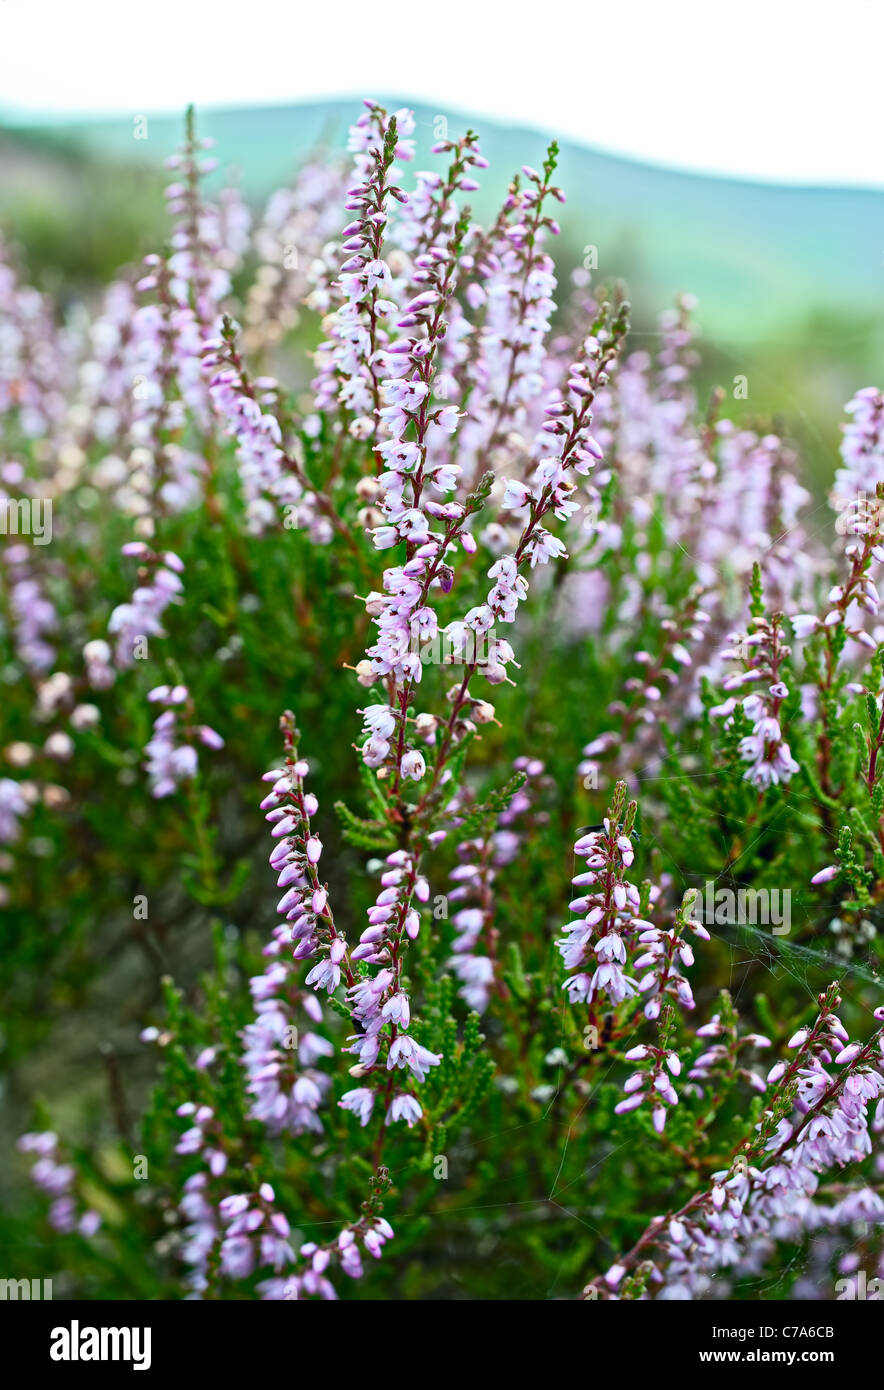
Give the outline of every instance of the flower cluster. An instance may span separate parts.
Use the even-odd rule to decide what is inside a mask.
[[[0,843],[7,845],[14,843],[18,838],[20,831],[20,821],[28,813],[29,804],[19,784],[11,778],[3,777],[0,781]]]
[[[859,391],[845,408],[852,419],[844,428],[841,451],[842,467],[836,472],[830,502],[838,515],[837,530],[846,535],[868,534],[881,531],[880,506],[877,490],[884,464],[884,397],[877,388],[869,387]]]
[[[390,296],[393,274],[381,254],[389,199],[405,201],[405,195],[395,181],[395,158],[408,160],[413,152],[408,138],[415,125],[412,114],[404,111],[391,116],[374,102],[366,101],[367,111],[351,130],[350,148],[357,154],[356,173],[361,181],[347,190],[346,210],[358,214],[344,229],[339,276],[333,288],[340,305],[323,320],[327,339],[317,352],[316,404],[320,411],[338,402],[351,416],[350,430],[357,438],[368,439],[374,437],[381,408],[377,355],[389,340],[385,322],[397,308]]]
[[[145,747],[147,758],[146,768],[153,797],[159,799],[173,794],[181,783],[195,778],[198,768],[197,741],[214,750],[224,747],[224,741],[215,730],[206,725],[193,725],[194,712],[193,703],[185,686],[156,686],[148,695],[148,700],[166,706],[154,722],[152,737]]]
[[[272,786],[261,805],[272,828],[271,835],[276,842],[270,856],[270,865],[278,875],[277,886],[285,890],[277,905],[277,910],[290,925],[290,935],[295,961],[319,957],[305,979],[307,984],[331,994],[338,988],[343,974],[349,985],[354,984],[346,938],[337,929],[329,902],[328,887],[320,881],[318,866],[323,844],[311,829],[311,817],[316,814],[318,803],[314,794],[305,790],[304,780],[310,770],[307,761],[297,756],[293,715],[286,714],[282,721],[287,753],[285,766],[266,773],[263,780]]]
[[[319,807],[313,794],[303,790],[302,780],[307,768],[296,761],[288,774],[281,768],[271,791],[262,801],[262,808],[269,813],[285,808],[284,794],[293,790],[289,804],[305,817],[301,839],[288,838],[283,856],[274,848],[279,885],[286,889],[278,909],[285,914],[262,951],[268,962],[263,972],[249,980],[256,1017],[243,1031],[242,1064],[247,1073],[252,1117],[268,1126],[272,1133],[322,1131],[318,1110],[330,1087],[330,1077],[315,1065],[320,1059],[334,1054],[333,1044],[315,1029],[323,1020],[323,1010],[315,992],[298,987],[297,966],[291,955],[295,917],[290,915],[297,900],[313,914],[313,887],[306,868],[312,862],[317,863],[322,846],[310,832],[309,819]],[[295,1024],[299,1007],[309,1020],[306,1029]]]
[[[572,878],[572,885],[582,891],[569,905],[571,911],[582,915],[564,929],[566,934],[557,944],[569,974],[563,986],[573,1002],[587,1003],[592,1016],[597,1002],[607,998],[615,1006],[638,993],[639,983],[625,973],[629,948],[641,926],[652,930],[653,924],[642,919],[640,890],[624,876],[634,860],[632,834],[637,808],[635,801],[626,802],[626,783],[619,782],[603,825],[580,836],[574,846],[574,854],[586,860],[586,869]]]
[[[678,1103],[678,1097],[672,1080],[680,1075],[681,1063],[677,1051],[641,1044],[626,1052],[625,1057],[628,1062],[648,1064],[632,1073],[623,1086],[627,1097],[615,1107],[615,1113],[622,1114],[638,1108],[642,1103],[648,1102],[652,1103],[652,1119],[656,1133],[662,1133],[666,1122],[666,1111],[665,1104],[674,1105]]]
[[[424,1081],[429,1068],[440,1065],[441,1057],[420,1044],[410,1033],[411,1005],[402,983],[403,957],[407,941],[416,939],[420,930],[420,914],[413,901],[427,902],[430,887],[419,871],[415,857],[401,849],[388,855],[381,879],[381,889],[368,913],[368,925],[363,931],[352,958],[381,966],[376,976],[356,979],[348,989],[348,998],[359,1032],[352,1038],[350,1051],[360,1058],[354,1072],[360,1076],[373,1073],[382,1062],[390,1076],[386,1089],[391,1101],[384,1123],[404,1119],[410,1127],[423,1114],[419,1103],[408,1090],[393,1091],[393,1072],[404,1069],[409,1080]],[[371,1087],[360,1087],[346,1093],[340,1105],[359,1114],[363,1126],[368,1123],[377,1094]]]
[[[623,698],[612,702],[606,712],[618,721],[618,728],[600,734],[584,747],[578,774],[586,779],[586,787],[597,786],[602,762],[616,760],[617,771],[624,774],[627,762],[653,765],[661,720],[674,716],[679,695],[684,696],[691,677],[695,651],[702,648],[711,615],[700,606],[704,590],[697,585],[673,616],[660,618],[658,644],[654,651],[642,649],[635,652],[632,658],[643,674],[627,678],[623,684]]]
[[[220,337],[207,340],[202,346],[203,367],[209,375],[209,389],[214,407],[226,423],[227,433],[236,440],[242,488],[246,501],[250,528],[258,534],[276,519],[280,508],[285,511],[286,525],[309,527],[313,541],[324,543],[331,539],[332,530],[328,522],[315,516],[315,499],[310,492],[299,461],[284,449],[281,425],[273,408],[277,405],[276,380],[271,377],[259,377],[252,383],[243,369],[235,344],[235,327],[230,319],[225,318]]]
[[[268,1268],[274,1273],[256,1288],[263,1299],[276,1298],[276,1276],[296,1259],[289,1240],[290,1228],[286,1216],[276,1209],[274,1189],[265,1181],[255,1194],[233,1193],[219,1198],[214,1190],[225,1170],[218,1158],[209,1172],[197,1172],[185,1180],[179,1212],[185,1223],[182,1231],[181,1258],[190,1268],[188,1279],[192,1297],[200,1297],[209,1290],[213,1277],[237,1281],[246,1278],[257,1268]],[[184,1136],[178,1147],[180,1154],[195,1152],[193,1134],[201,1132],[199,1125]],[[205,1125],[211,1118],[204,1106],[197,1114]],[[179,1113],[188,1109],[180,1106]]]
[[[364,1253],[379,1260],[384,1246],[394,1235],[393,1227],[382,1216],[362,1217],[359,1222],[344,1227],[334,1242],[322,1245],[308,1241],[300,1246],[298,1256],[303,1263],[286,1276],[265,1280],[256,1287],[265,1300],[280,1300],[291,1301],[305,1297],[318,1297],[324,1300],[336,1300],[339,1294],[325,1272],[337,1265],[343,1274],[353,1279],[361,1278],[364,1272],[362,1261]]]
[[[51,1226],[57,1231],[64,1233],[77,1232],[85,1237],[93,1237],[101,1226],[101,1215],[92,1208],[86,1207],[77,1189],[77,1172],[72,1163],[64,1160],[60,1152],[58,1136],[50,1131],[23,1134],[18,1141],[18,1147],[21,1152],[34,1155],[30,1176],[33,1183],[51,1198],[48,1217]]]
[[[29,440],[41,439],[53,433],[60,425],[71,389],[75,346],[71,333],[57,331],[50,301],[34,288],[20,283],[9,250],[0,239],[0,416],[4,423],[4,431],[14,429]]]
[[[499,931],[495,925],[496,911],[495,880],[518,855],[523,836],[530,831],[531,823],[526,823],[538,785],[544,781],[544,764],[540,760],[521,757],[514,760],[514,772],[525,781],[515,793],[506,808],[494,821],[495,828],[488,833],[457,843],[458,862],[449,875],[453,886],[447,895],[450,904],[473,900],[475,905],[459,907],[451,920],[456,933],[449,965],[461,982],[460,993],[470,1008],[481,1014],[487,1009],[492,991],[506,992],[500,976]],[[535,825],[544,822],[547,813],[539,812],[532,820]]]
[[[644,1287],[650,1281],[661,1299],[701,1298],[709,1291],[712,1277],[736,1278],[758,1272],[772,1255],[777,1240],[800,1239],[806,1231],[849,1223],[863,1213],[878,1221],[884,1214],[884,1202],[869,1188],[857,1188],[848,1202],[827,1205],[818,1197],[820,1174],[860,1162],[871,1152],[869,1107],[875,1103],[875,1128],[882,1122],[880,1098],[884,1092],[882,1028],[865,1044],[851,1042],[836,1012],[841,1002],[835,984],[819,997],[821,1009],[813,1026],[798,1031],[788,1043],[796,1057],[776,1064],[767,1075],[763,1116],[729,1168],[712,1173],[711,1185],[697,1193],[679,1210],[652,1222],[630,1251],[583,1291],[583,1297],[619,1297],[626,1277],[642,1262]],[[876,1009],[876,1019],[884,1020],[884,1008]]]
[[[178,1107],[178,1115],[196,1121],[180,1138],[176,1151],[184,1155],[198,1154],[206,1166],[185,1179],[179,1209],[183,1224],[180,1236],[180,1258],[189,1266],[188,1283],[193,1299],[213,1293],[218,1281],[242,1282],[258,1271],[265,1272],[254,1288],[263,1301],[292,1301],[306,1296],[334,1300],[338,1295],[326,1272],[334,1262],[351,1279],[363,1277],[362,1254],[379,1258],[385,1243],[394,1236],[393,1229],[379,1212],[377,1198],[364,1204],[366,1214],[342,1229],[336,1240],[323,1246],[309,1240],[295,1249],[293,1232],[285,1213],[278,1209],[274,1187],[265,1180],[255,1192],[229,1192],[226,1187],[227,1160],[222,1131],[211,1107],[186,1103]]]
[[[131,666],[135,660],[147,656],[149,639],[155,636],[166,636],[160,619],[169,605],[180,601],[183,586],[180,576],[184,568],[183,561],[173,552],[156,553],[140,540],[125,543],[122,549],[123,555],[140,559],[139,584],[128,602],[117,605],[109,617],[108,632],[116,638],[114,653],[116,665],[121,668]],[[92,653],[95,660],[89,663],[101,668],[105,665],[98,650],[93,646]]]
[[[57,626],[57,614],[39,579],[32,569],[30,548],[23,544],[14,544],[4,549],[3,558],[8,574],[8,599],[17,654],[23,666],[33,674],[39,674],[51,668],[55,660],[55,650],[47,639]]]
[[[740,757],[749,764],[743,778],[760,789],[788,781],[800,770],[782,733],[780,711],[790,690],[782,678],[781,665],[791,654],[791,648],[782,640],[782,622],[779,614],[769,618],[761,614],[754,619],[749,633],[731,633],[730,640],[734,645],[723,653],[723,657],[741,659],[745,670],[726,677],[722,685],[728,692],[751,684],[766,687],[743,697],[731,697],[709,711],[711,716],[731,720],[737,707],[753,723],[752,733],[741,739],[739,746]]]

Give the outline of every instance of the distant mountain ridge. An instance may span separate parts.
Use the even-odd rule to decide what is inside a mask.
[[[561,214],[564,248],[573,261],[587,245],[597,247],[599,274],[639,283],[647,300],[661,306],[687,288],[698,294],[705,328],[733,343],[754,342],[800,320],[809,308],[877,315],[884,306],[884,191],[782,186],[720,178],[648,165],[562,140],[558,175],[569,199]],[[355,100],[303,105],[199,111],[199,130],[215,137],[222,166],[238,166],[245,192],[257,198],[287,179],[303,156],[323,140],[340,148],[360,103]],[[417,167],[439,167],[440,160],[429,153],[438,116],[445,114],[452,138],[472,124],[492,165],[473,200],[478,212],[487,214],[521,163],[540,164],[548,138],[539,129],[506,127],[484,119],[417,106]],[[81,146],[93,154],[156,165],[177,146],[182,122],[172,116],[148,116],[148,139],[135,140],[133,119],[94,119],[22,128],[28,135]],[[395,108],[402,100],[378,97]]]

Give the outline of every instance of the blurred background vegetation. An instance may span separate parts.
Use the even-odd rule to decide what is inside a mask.
[[[823,492],[833,474],[843,404],[858,386],[880,382],[884,335],[884,286],[884,190],[789,187],[705,176],[646,165],[564,142],[558,171],[569,201],[561,211],[562,236],[555,250],[563,276],[587,257],[597,262],[597,279],[625,279],[635,307],[633,345],[652,347],[657,315],[685,290],[695,293],[705,341],[702,386],[723,385],[735,420],[753,426],[775,423],[799,444],[813,490]],[[182,120],[147,115],[37,126],[0,125],[0,227],[20,248],[35,284],[55,295],[63,309],[107,279],[121,266],[162,244],[166,234],[162,161],[178,146]],[[199,112],[200,131],[215,138],[221,167],[214,181],[233,177],[256,208],[317,147],[343,148],[356,103],[343,101],[299,106]],[[542,132],[471,120],[468,115],[417,108],[417,168],[436,166],[429,152],[444,117],[452,137],[473,124],[491,165],[474,200],[478,216],[490,217],[523,160],[540,165],[547,138]],[[732,399],[736,376],[747,377],[747,399]],[[396,98],[377,94],[385,105],[396,107]]]

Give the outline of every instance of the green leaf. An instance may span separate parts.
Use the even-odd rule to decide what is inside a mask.
[[[389,851],[396,847],[396,840],[388,822],[374,819],[364,819],[357,816],[340,800],[335,803],[335,810],[342,824],[342,833],[345,840],[352,845],[366,850]]]

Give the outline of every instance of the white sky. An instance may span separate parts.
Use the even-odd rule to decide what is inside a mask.
[[[180,110],[190,99],[203,106],[266,104],[390,92],[424,102],[444,113],[458,111],[534,127],[637,158],[695,169],[773,180],[884,186],[881,89],[884,64],[884,0],[559,0],[558,4],[524,0],[173,0],[0,0],[0,114],[44,118],[72,114],[138,114]]]

